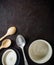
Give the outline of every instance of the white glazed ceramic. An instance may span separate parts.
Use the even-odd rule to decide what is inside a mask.
[[[29,56],[33,62],[40,64],[47,62],[51,57],[52,55],[52,48],[50,44],[46,41],[41,39],[37,40],[36,40],[31,43],[29,47],[28,52]]]
[[[11,49],[9,49],[5,51],[2,56],[2,64],[5,65],[15,65],[15,64],[17,60],[17,55],[15,51]]]

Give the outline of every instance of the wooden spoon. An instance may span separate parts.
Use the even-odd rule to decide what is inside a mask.
[[[5,39],[4,41],[3,39],[2,45],[1,43],[0,49],[4,48],[8,48],[11,44],[11,40],[9,39]]]
[[[16,32],[16,27],[12,26],[14,27],[10,27],[7,31],[7,32],[4,36],[0,38],[0,42],[1,41],[7,36],[12,35]]]

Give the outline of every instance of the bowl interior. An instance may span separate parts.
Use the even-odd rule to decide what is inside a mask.
[[[29,55],[30,59],[36,63],[41,64],[46,62],[51,58],[52,54],[52,47],[51,46],[47,41],[43,40],[39,39],[41,40],[36,40],[31,43],[28,50]]]
[[[5,57],[7,53],[8,52],[12,50],[14,50],[16,52],[17,56],[17,60],[15,64],[15,65],[19,65],[20,59],[20,55],[17,49],[13,48],[9,49],[8,49],[3,53],[2,58],[2,64],[4,65],[5,63],[4,59],[5,61]]]

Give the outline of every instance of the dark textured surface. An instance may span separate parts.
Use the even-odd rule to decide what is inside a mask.
[[[13,47],[14,49],[14,47],[18,49],[21,56],[19,57],[21,57],[20,64],[18,65],[25,65],[23,63],[23,59],[21,49],[17,47],[15,40],[17,35],[20,34],[22,34],[26,39],[26,43],[27,41],[25,48],[24,47],[25,51],[25,54],[28,61],[29,65],[39,65],[35,63],[31,61],[31,60],[28,55],[28,48],[31,42],[36,39],[40,39],[40,38],[48,41],[51,45],[53,49],[54,52],[54,12],[53,8],[54,10],[53,3],[52,1],[44,0],[0,0],[0,37],[4,35],[9,27],[12,26],[16,26],[17,27],[17,31],[16,35],[10,36],[6,38],[10,38],[12,40],[12,44],[11,47]],[[54,61],[54,57],[52,54],[52,58],[46,63],[42,65],[53,65]],[[3,53],[6,49],[2,49],[1,51],[0,49],[0,59],[1,61],[1,57]],[[0,65],[2,65],[1,62],[0,60]],[[1,41],[0,43],[1,45]]]

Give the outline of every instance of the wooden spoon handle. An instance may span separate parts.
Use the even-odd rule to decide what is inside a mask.
[[[1,49],[4,47],[0,46],[0,50]]]
[[[1,41],[7,36],[9,35],[5,34],[4,36],[0,38],[0,42]]]

